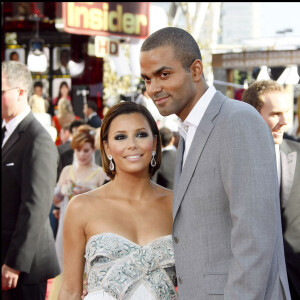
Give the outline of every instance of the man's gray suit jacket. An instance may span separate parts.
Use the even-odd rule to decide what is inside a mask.
[[[190,300],[222,299],[231,300],[269,300],[290,299],[284,256],[280,212],[279,192],[276,169],[274,143],[269,128],[258,112],[251,106],[240,101],[229,99],[217,91],[206,111],[197,129],[182,170],[183,140],[180,139],[175,177],[173,212],[173,243],[178,284],[179,299]]]
[[[284,139],[279,148],[280,149],[281,163],[281,187],[280,191],[281,198],[282,220],[282,224],[286,265],[290,283],[292,283],[300,299],[300,143]]]

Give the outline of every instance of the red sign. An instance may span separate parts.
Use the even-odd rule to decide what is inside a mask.
[[[149,34],[149,14],[150,2],[63,2],[63,11],[64,31],[75,34],[109,36],[107,35],[128,36],[142,38],[146,38]]]

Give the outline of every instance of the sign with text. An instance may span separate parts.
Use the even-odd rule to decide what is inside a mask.
[[[97,35],[106,36],[113,35],[129,37],[146,38],[149,34],[149,16],[150,2],[63,2],[63,14],[64,30],[69,33],[88,35]]]
[[[212,63],[213,68],[226,68],[231,69],[245,67],[245,68],[254,67],[265,65],[269,67],[281,66],[294,65],[300,65],[300,50],[276,50],[272,51],[257,51],[251,52],[231,53],[217,54],[213,54]]]
[[[117,56],[119,51],[119,44],[118,40],[111,39],[107,37],[96,36],[95,39],[95,56],[98,57],[104,57],[108,55],[113,55]]]

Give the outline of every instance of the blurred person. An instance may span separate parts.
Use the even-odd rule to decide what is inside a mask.
[[[53,190],[55,186],[58,156],[56,148],[48,133],[33,115],[28,104],[28,98],[32,85],[31,73],[24,64],[14,61],[2,62],[2,131],[6,129],[2,142],[2,271],[2,299],[44,300],[46,295],[47,279],[55,277],[60,271],[56,255],[54,240],[49,221],[49,213],[52,201]]]
[[[77,130],[78,126],[84,125],[84,122],[81,120],[75,120],[69,125],[64,125],[63,130],[64,133],[62,139],[63,144],[57,146],[58,151],[59,155],[59,162],[57,172],[57,182],[59,178],[62,170],[65,166],[70,165],[73,163],[74,151],[71,146],[72,135],[73,136]],[[56,238],[57,231],[58,227],[59,211],[59,207],[56,207],[53,203],[51,208],[50,215],[50,221],[53,232],[54,237]]]
[[[300,143],[283,138],[284,131],[288,123],[288,113],[291,108],[287,95],[281,85],[274,81],[261,81],[255,82],[243,93],[242,100],[256,108],[268,125],[272,133],[275,145],[278,180],[280,189],[280,195],[281,213],[283,236],[287,272],[292,299],[300,299],[300,184]]]
[[[60,52],[60,59],[59,68],[53,71],[53,75],[69,75],[69,69],[68,64],[70,60],[70,51],[67,49],[62,49]]]
[[[78,120],[74,120],[70,125],[66,125],[68,128],[69,136],[67,141],[63,144],[58,146],[59,159],[58,174],[58,179],[59,177],[61,172],[64,167],[73,163],[74,153],[74,151],[71,146],[72,137],[73,137],[79,127],[80,126],[85,124],[83,120],[79,119]]]
[[[42,83],[40,82],[35,82],[34,85],[34,90],[33,94],[29,99],[29,105],[32,111],[35,112],[35,110],[39,110],[37,111],[40,112],[44,113],[48,110],[46,110],[45,101],[42,96]]]
[[[61,145],[58,146],[58,149],[59,155],[61,151],[63,151],[64,148],[62,147],[64,146],[68,143],[70,143],[71,139],[70,128],[70,124],[65,124],[61,129],[59,135],[61,141]]]
[[[93,127],[93,128],[97,128],[101,127],[101,119],[97,114],[97,109],[98,109],[96,101],[88,100],[86,104],[84,104],[83,112],[87,119],[87,124]]]
[[[61,129],[64,125],[69,124],[75,120],[75,119],[79,120],[81,118],[77,116],[76,116],[73,111],[73,107],[70,101],[64,98],[61,98],[58,103],[58,110],[57,115],[52,116],[52,125],[56,128],[58,133],[59,133]],[[59,135],[58,135],[55,143],[57,146],[61,144],[61,141]]]
[[[178,148],[179,141],[180,139],[180,135],[178,131],[173,131],[174,140],[173,147],[174,145],[174,150],[175,152]]]
[[[121,102],[112,107],[105,116],[101,128],[101,151],[103,167],[107,175],[111,178],[110,182],[90,192],[74,197],[67,207],[63,237],[64,245],[64,265],[63,282],[59,299],[80,299],[82,291],[82,283],[85,269],[88,285],[88,295],[84,298],[89,300],[112,299],[146,299],[150,300],[159,299],[177,299],[177,293],[174,285],[175,275],[171,233],[172,229],[172,192],[154,183],[150,178],[160,166],[161,146],[158,129],[155,120],[146,108],[133,102]]]
[[[65,167],[62,171],[55,189],[54,198],[54,204],[60,207],[59,220],[59,224],[55,242],[56,244],[56,250],[62,273],[64,273],[63,268],[63,229],[65,212],[69,202],[73,196],[92,190],[102,185],[107,178],[107,177],[102,168],[95,164],[93,159],[95,136],[95,130],[88,125],[80,125],[72,138],[71,145],[74,152],[74,159],[73,164]],[[54,280],[60,281],[62,277],[58,277]],[[51,291],[53,293],[57,293],[59,289]]]
[[[284,256],[280,218],[279,194],[276,170],[274,144],[269,128],[260,115],[254,108],[243,102],[227,98],[212,86],[208,86],[204,76],[200,49],[194,38],[187,31],[174,27],[166,27],[153,33],[142,43],[140,55],[141,76],[145,81],[147,93],[163,116],[175,114],[183,121],[179,128],[181,135],[178,150],[174,184],[173,219],[173,244],[178,285],[179,299],[238,299],[249,300],[255,299],[276,300],[290,299]]]
[[[100,134],[101,128],[102,127],[100,127],[96,129],[95,140],[95,161],[97,165],[102,166],[101,154],[100,147],[100,142],[101,136],[100,138],[101,132]]]
[[[12,61],[20,61],[19,54],[15,51],[14,51],[10,53],[9,59]]]
[[[59,88],[58,95],[57,97],[53,99],[52,104],[53,106],[57,106],[60,99],[66,99],[70,101],[71,103],[70,90],[68,83],[66,81],[62,81],[60,84]]]
[[[176,160],[177,150],[174,151],[174,144],[175,138],[172,131],[168,128],[164,127],[159,130],[161,138],[162,144],[162,156],[161,163],[160,167],[156,173],[153,177],[153,181],[154,181],[160,185],[169,189],[173,189]]]

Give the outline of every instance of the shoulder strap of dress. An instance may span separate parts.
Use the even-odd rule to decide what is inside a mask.
[[[100,171],[100,167],[99,167],[91,173],[85,180],[85,182],[87,182],[93,177]]]

